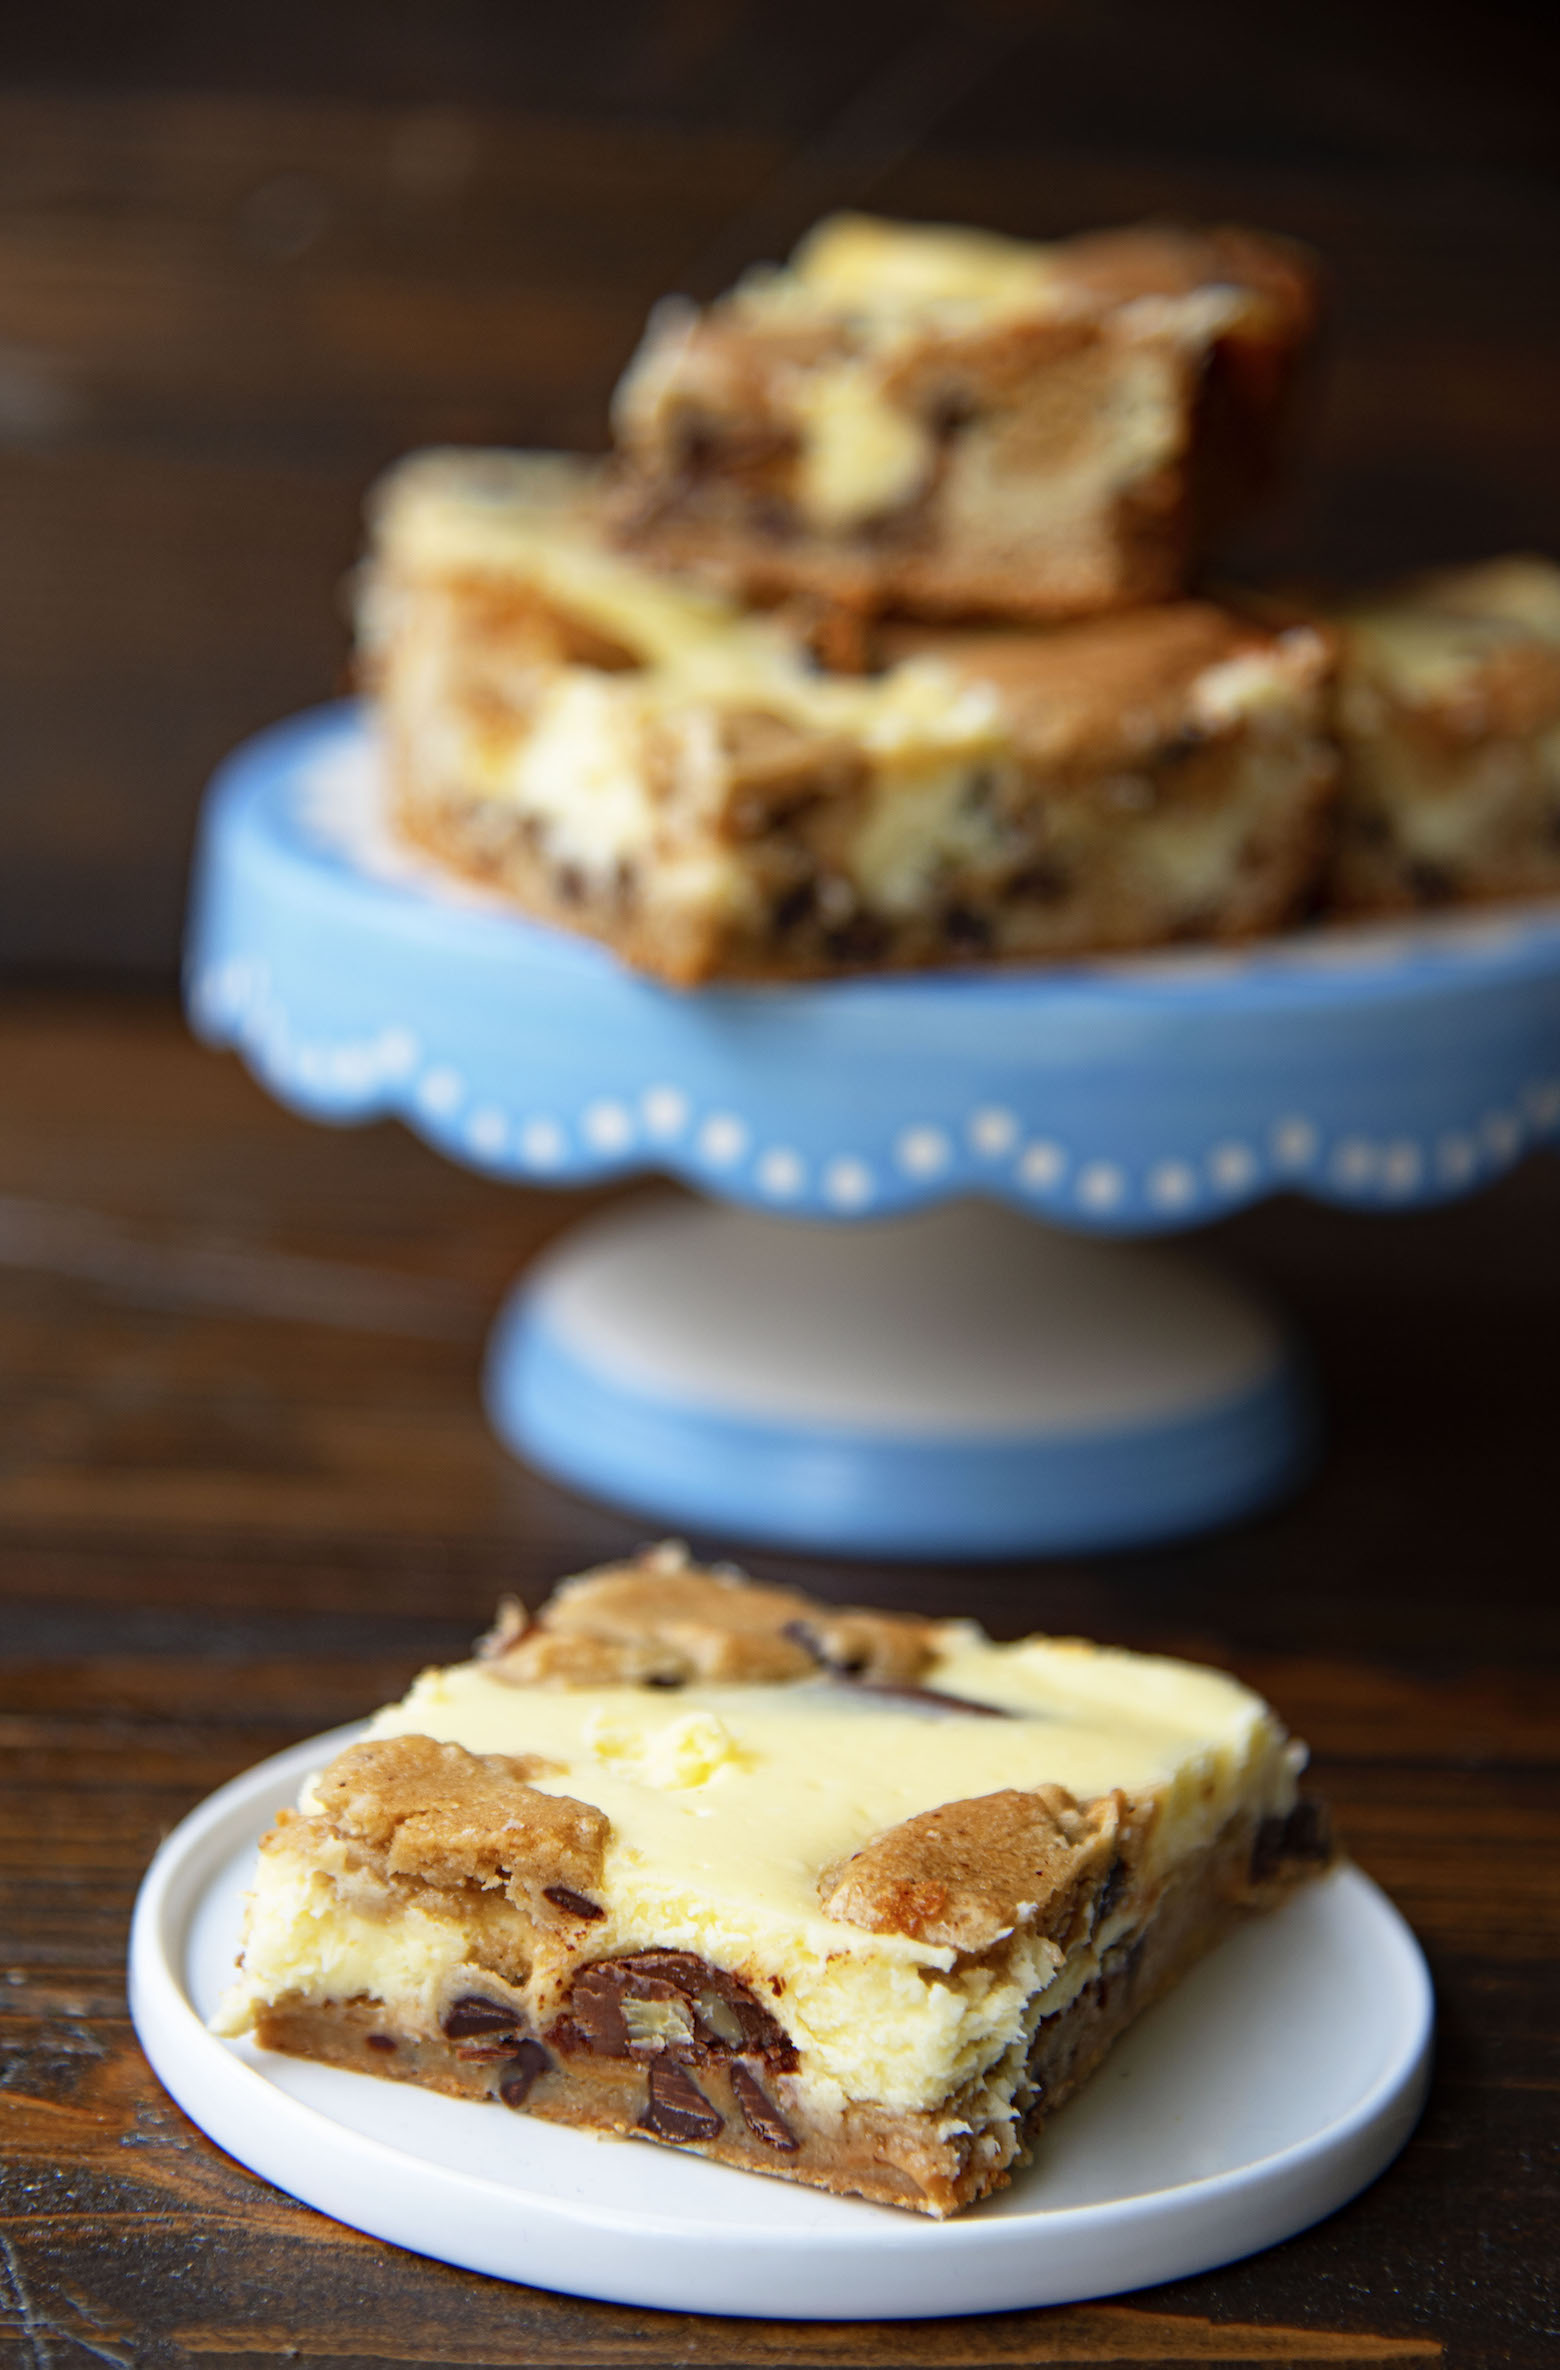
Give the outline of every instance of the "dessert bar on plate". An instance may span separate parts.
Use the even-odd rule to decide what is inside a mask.
[[[596,2131],[689,2147],[726,2164],[942,2217],[1004,2185],[1047,2117],[1079,2088],[1123,2029],[1240,1919],[1273,1905],[1330,1857],[1324,1814],[1296,1791],[1303,1756],[1258,1697],[1217,1671],[1043,1636],[997,1645],[972,1623],[832,1608],[793,1591],[695,1567],[675,1546],[566,1582],[533,1620],[511,1604],[473,1662],[425,1674],[305,1789],[262,1842],[237,1982],[216,2021],[264,2046]]]
[[[1359,604],[1337,620],[1341,646],[1338,717],[1344,769],[1332,887],[1337,904],[1356,911],[1402,910],[1493,897],[1552,895],[1560,890],[1560,568],[1537,558],[1513,557],[1437,573]]]
[[[631,962],[680,984],[988,959],[1031,960],[1272,931],[1294,916],[1314,888],[1336,771],[1326,727],[1332,649],[1325,633],[1302,621],[1272,629],[1207,602],[1177,602],[1046,632],[888,626],[875,636],[875,674],[825,674],[782,619],[752,614],[701,582],[668,577],[615,548],[603,528],[599,471],[554,455],[431,453],[404,463],[380,489],[359,608],[365,677],[377,694],[399,827],[450,865],[501,890],[529,913],[598,936]]]
[[[617,515],[624,531],[673,564],[714,568],[749,598],[805,594],[848,609],[1039,622],[1163,599],[1182,589],[1204,528],[1243,501],[1266,475],[1293,373],[1315,327],[1315,288],[1309,260],[1285,241],[1242,230],[1141,227],[1039,246],[979,232],[838,216],[817,226],[784,269],[757,268],[708,309],[672,298],[658,307],[615,401],[614,424],[624,475]]]

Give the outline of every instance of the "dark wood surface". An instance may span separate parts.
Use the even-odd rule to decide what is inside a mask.
[[[1222,1247],[1291,1306],[1316,1349],[1330,1404],[1326,1466],[1297,1502],[1228,1534],[1152,1554],[969,1573],[750,1560],[838,1597],[974,1611],[1005,1635],[1039,1625],[1214,1658],[1258,1685],[1310,1740],[1350,1848],[1410,1916],[1432,1960],[1442,2010],[1436,2085],[1424,2126],[1380,2184],[1317,2229],[1254,2260],[1152,2292],[1070,2309],[904,2325],[788,2325],[640,2312],[511,2288],[383,2247],[291,2203],[208,2145],[148,2074],[127,2022],[122,1968],[131,1899],[156,1840],[202,1795],[267,1752],[368,1709],[430,1659],[460,1654],[503,1588],[527,1591],[638,1538],[640,1526],[526,1475],[486,1435],[474,1395],[484,1322],[525,1255],[584,1204],[463,1175],[395,1127],[333,1132],[283,1114],[229,1061],[194,1048],[165,1004],[14,998],[0,1009],[0,2352],[5,2370],[264,2362],[703,2366],[1436,2362],[1533,2370],[1556,2359],[1555,2029],[1560,1970],[1554,1348],[1560,1316],[1560,1169],[1541,1157],[1477,1201],[1430,1215],[1380,1220],[1277,1204],[1222,1229]]]
[[[693,0],[271,0],[262,8],[168,0],[62,0],[0,12],[0,965],[173,977],[186,853],[202,780],[236,737],[331,690],[345,655],[339,598],[367,479],[402,448],[437,439],[597,446],[611,386],[662,290],[710,291],[841,202],[1045,235],[1158,213],[1250,220],[1312,240],[1330,271],[1332,331],[1302,472],[1288,504],[1227,557],[1230,567],[1364,575],[1519,546],[1560,550],[1560,196],[1554,171],[1560,15],[1529,0],[1312,0],[1300,11],[1213,0]]]

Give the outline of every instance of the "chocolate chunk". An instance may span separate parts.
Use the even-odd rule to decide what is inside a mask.
[[[985,951],[991,943],[992,929],[989,919],[970,908],[956,903],[945,908],[942,918],[943,935],[950,947],[975,952]]]
[[[560,2027],[559,2039],[565,2042],[577,2034],[586,2049],[596,2056],[620,2057],[630,2055],[634,2043],[622,2007],[627,1996],[639,2001],[686,2002],[688,1991],[633,1960],[599,1962],[581,1972],[574,1980],[567,2000],[566,2032]],[[662,1953],[643,1953],[640,1960],[671,1955]]]
[[[1093,1987],[1099,2008],[1103,2014],[1124,1993],[1130,1993],[1135,1983],[1145,1948],[1145,1938],[1140,1935],[1122,1941],[1107,1953]]]
[[[836,1677],[854,1680],[869,1668],[869,1657],[865,1650],[847,1656],[831,1655],[824,1639],[813,1623],[798,1619],[785,1624],[783,1634],[798,1644],[817,1661],[820,1667]]]
[[[810,880],[804,880],[783,893],[775,902],[771,916],[772,926],[777,933],[783,934],[798,927],[812,918],[815,906],[815,884]]]
[[[874,916],[859,913],[846,922],[825,932],[823,942],[826,953],[833,960],[841,962],[873,962],[883,955],[888,945],[890,933],[886,925]]]
[[[511,2005],[473,1992],[456,1999],[443,2016],[441,2028],[447,2039],[456,2040],[513,2030],[520,2021],[519,2012]]]
[[[602,1907],[562,1884],[543,1888],[544,1898],[557,1908],[569,1915],[587,1921],[599,1921],[606,1913]]]
[[[1004,1708],[972,1699],[966,1699],[938,1690],[874,1680],[857,1682],[857,1691],[864,1695],[909,1703],[934,1710],[956,1712],[978,1716],[1006,1718],[1014,1716]]]
[[[373,2033],[366,2036],[366,2047],[381,2053],[393,2053],[398,2045],[394,2038],[385,2034]]]
[[[1092,1923],[1096,1928],[1112,1915],[1126,1886],[1127,1872],[1124,1859],[1118,1854],[1107,1871],[1098,1889],[1093,1906]]]
[[[1457,886],[1455,874],[1446,866],[1433,860],[1416,858],[1408,861],[1402,867],[1404,882],[1420,903],[1437,904],[1447,902],[1455,895]]]
[[[513,2109],[521,2109],[537,2079],[551,2069],[552,2059],[539,2041],[528,2038],[519,2042],[507,2061],[505,2072],[497,2084],[497,2095],[504,2104]]]
[[[560,2046],[582,2046],[595,2055],[619,2057],[633,2054],[636,2044],[624,2013],[624,2001],[679,2003],[688,2011],[686,2039],[669,2030],[658,2046],[662,2057],[698,2060],[739,2050],[786,2069],[795,2064],[795,2050],[783,2030],[742,1980],[686,1952],[649,1949],[621,1959],[598,1961],[575,1976],[558,2031]]]
[[[1322,1861],[1332,1857],[1333,1844],[1330,1816],[1325,1802],[1302,1796],[1296,1803],[1285,1821],[1283,1850],[1286,1858],[1310,1861]]]
[[[647,2103],[639,2120],[641,2127],[664,2139],[680,2143],[711,2139],[723,2129],[723,2120],[682,2066],[661,2060],[649,2069]]]
[[[756,2078],[745,2065],[736,2062],[731,2069],[732,2090],[749,2128],[766,2144],[782,2152],[796,2152],[799,2144],[786,2122],[767,2096]]]
[[[1012,874],[1006,885],[1006,892],[1010,897],[1042,903],[1053,903],[1064,898],[1070,893],[1073,883],[1067,870],[1052,860],[1040,859]]]
[[[867,1676],[871,1664],[867,1648],[846,1654],[832,1653],[822,1632],[813,1622],[798,1620],[787,1623],[783,1634],[804,1648],[828,1675],[852,1686],[857,1692],[889,1700],[905,1701],[932,1709],[964,1712],[979,1716],[1012,1717],[1002,1708],[917,1685]]]
[[[1181,728],[1165,741],[1159,753],[1159,762],[1166,767],[1177,766],[1194,756],[1207,746],[1209,733],[1193,725],[1188,725]]]
[[[1269,1817],[1260,1822],[1254,1838],[1251,1863],[1251,1881],[1258,1883],[1273,1881],[1290,1862],[1316,1864],[1330,1859],[1333,1850],[1329,1815],[1324,1804],[1309,1798],[1301,1798],[1286,1817]]]

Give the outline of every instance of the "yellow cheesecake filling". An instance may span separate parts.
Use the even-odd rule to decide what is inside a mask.
[[[820,1872],[903,1820],[945,1803],[1008,1789],[1060,1783],[1082,1801],[1118,1788],[1157,1801],[1148,1865],[1161,1876],[1214,1839],[1234,1813],[1283,1814],[1295,1799],[1294,1754],[1259,1698],[1219,1672],[1062,1640],[998,1646],[965,1624],[947,1624],[925,1686],[1001,1708],[1008,1718],[979,1718],[818,1680],[782,1685],[689,1684],[672,1695],[640,1687],[514,1686],[480,1663],[430,1671],[370,1724],[371,1737],[422,1734],[481,1753],[541,1755],[551,1766],[535,1785],[597,1806],[610,1822],[592,1959],[657,1947],[688,1950],[752,1983],[797,2045],[807,2087],[818,2102],[871,2101],[900,2110],[929,2109],[1003,2058],[1019,2035],[1078,1990],[1115,1934],[1110,1924],[1065,1963],[1055,1943],[1025,1935],[993,1964],[961,1964],[951,1949],[825,1917],[818,1902]],[[307,1856],[290,1847],[285,1825],[260,1858],[239,1983],[222,2008],[219,2030],[242,2032],[261,2000],[373,1997],[413,2029],[436,2030],[440,2002],[468,1956],[459,1916],[368,1902],[311,1839]]]

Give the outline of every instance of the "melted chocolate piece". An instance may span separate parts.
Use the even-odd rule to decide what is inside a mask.
[[[1446,865],[1428,859],[1412,859],[1404,863],[1402,870],[1405,883],[1418,901],[1430,904],[1445,903],[1455,895],[1457,886],[1456,875]]]
[[[865,1653],[849,1656],[830,1655],[822,1637],[813,1624],[798,1618],[785,1624],[783,1634],[801,1647],[814,1659],[822,1670],[837,1678],[855,1680],[867,1669],[868,1663]]]
[[[373,2033],[366,2036],[366,2047],[381,2053],[393,2053],[398,2047],[396,2039],[386,2034]]]
[[[650,2067],[648,2078],[648,2099],[639,2120],[641,2127],[668,2141],[685,2142],[713,2139],[722,2129],[724,2121],[682,2066],[660,2060]]]
[[[1301,1798],[1286,1817],[1272,1817],[1261,1820],[1254,1838],[1251,1863],[1251,1879],[1258,1884],[1273,1880],[1288,1861],[1312,1864],[1328,1861],[1333,1849],[1329,1814],[1324,1804],[1309,1798]]]
[[[1126,1886],[1127,1874],[1125,1862],[1118,1852],[1096,1893],[1092,1911],[1091,1928],[1097,1928],[1113,1913]]]
[[[569,1915],[585,1921],[598,1921],[606,1914],[602,1907],[562,1884],[543,1888],[543,1897],[555,1907]]]
[[[736,2062],[731,2069],[731,2082],[734,2095],[751,2132],[768,2146],[785,2153],[796,2152],[799,2144],[784,2119],[767,2096],[756,2078],[745,2065]]]
[[[973,952],[983,952],[990,946],[992,935],[992,925],[987,917],[970,908],[954,903],[945,908],[942,918],[943,934],[948,946]]]
[[[539,2041],[528,2038],[519,2042],[508,2060],[505,2071],[497,2085],[497,2096],[507,2107],[521,2109],[537,2079],[551,2069],[552,2059]]]
[[[624,2057],[653,2050],[660,2059],[694,2062],[739,2051],[786,2070],[795,2064],[797,2055],[785,2032],[744,1982],[688,1952],[650,1949],[620,1959],[595,1962],[575,1976],[555,2035],[561,2047],[583,2048],[598,2056]],[[685,2011],[688,2033],[635,2041],[624,2013],[623,2001],[676,2004]]]
[[[905,1701],[930,1708],[990,1717],[1013,1717],[1002,1708],[913,1684],[873,1679],[862,1675],[868,1668],[866,1655],[830,1656],[819,1632],[805,1619],[785,1624],[784,1635],[803,1647],[828,1675],[853,1687],[857,1692],[892,1700]]]
[[[474,1993],[469,1993],[456,1999],[445,2013],[440,2028],[449,2040],[462,2040],[514,2030],[522,2019],[514,2006]]]
[[[903,1684],[869,1679],[851,1682],[857,1692],[864,1695],[906,1702],[935,1710],[984,1717],[1007,1718],[1015,1716],[1002,1707],[907,1683]]]

